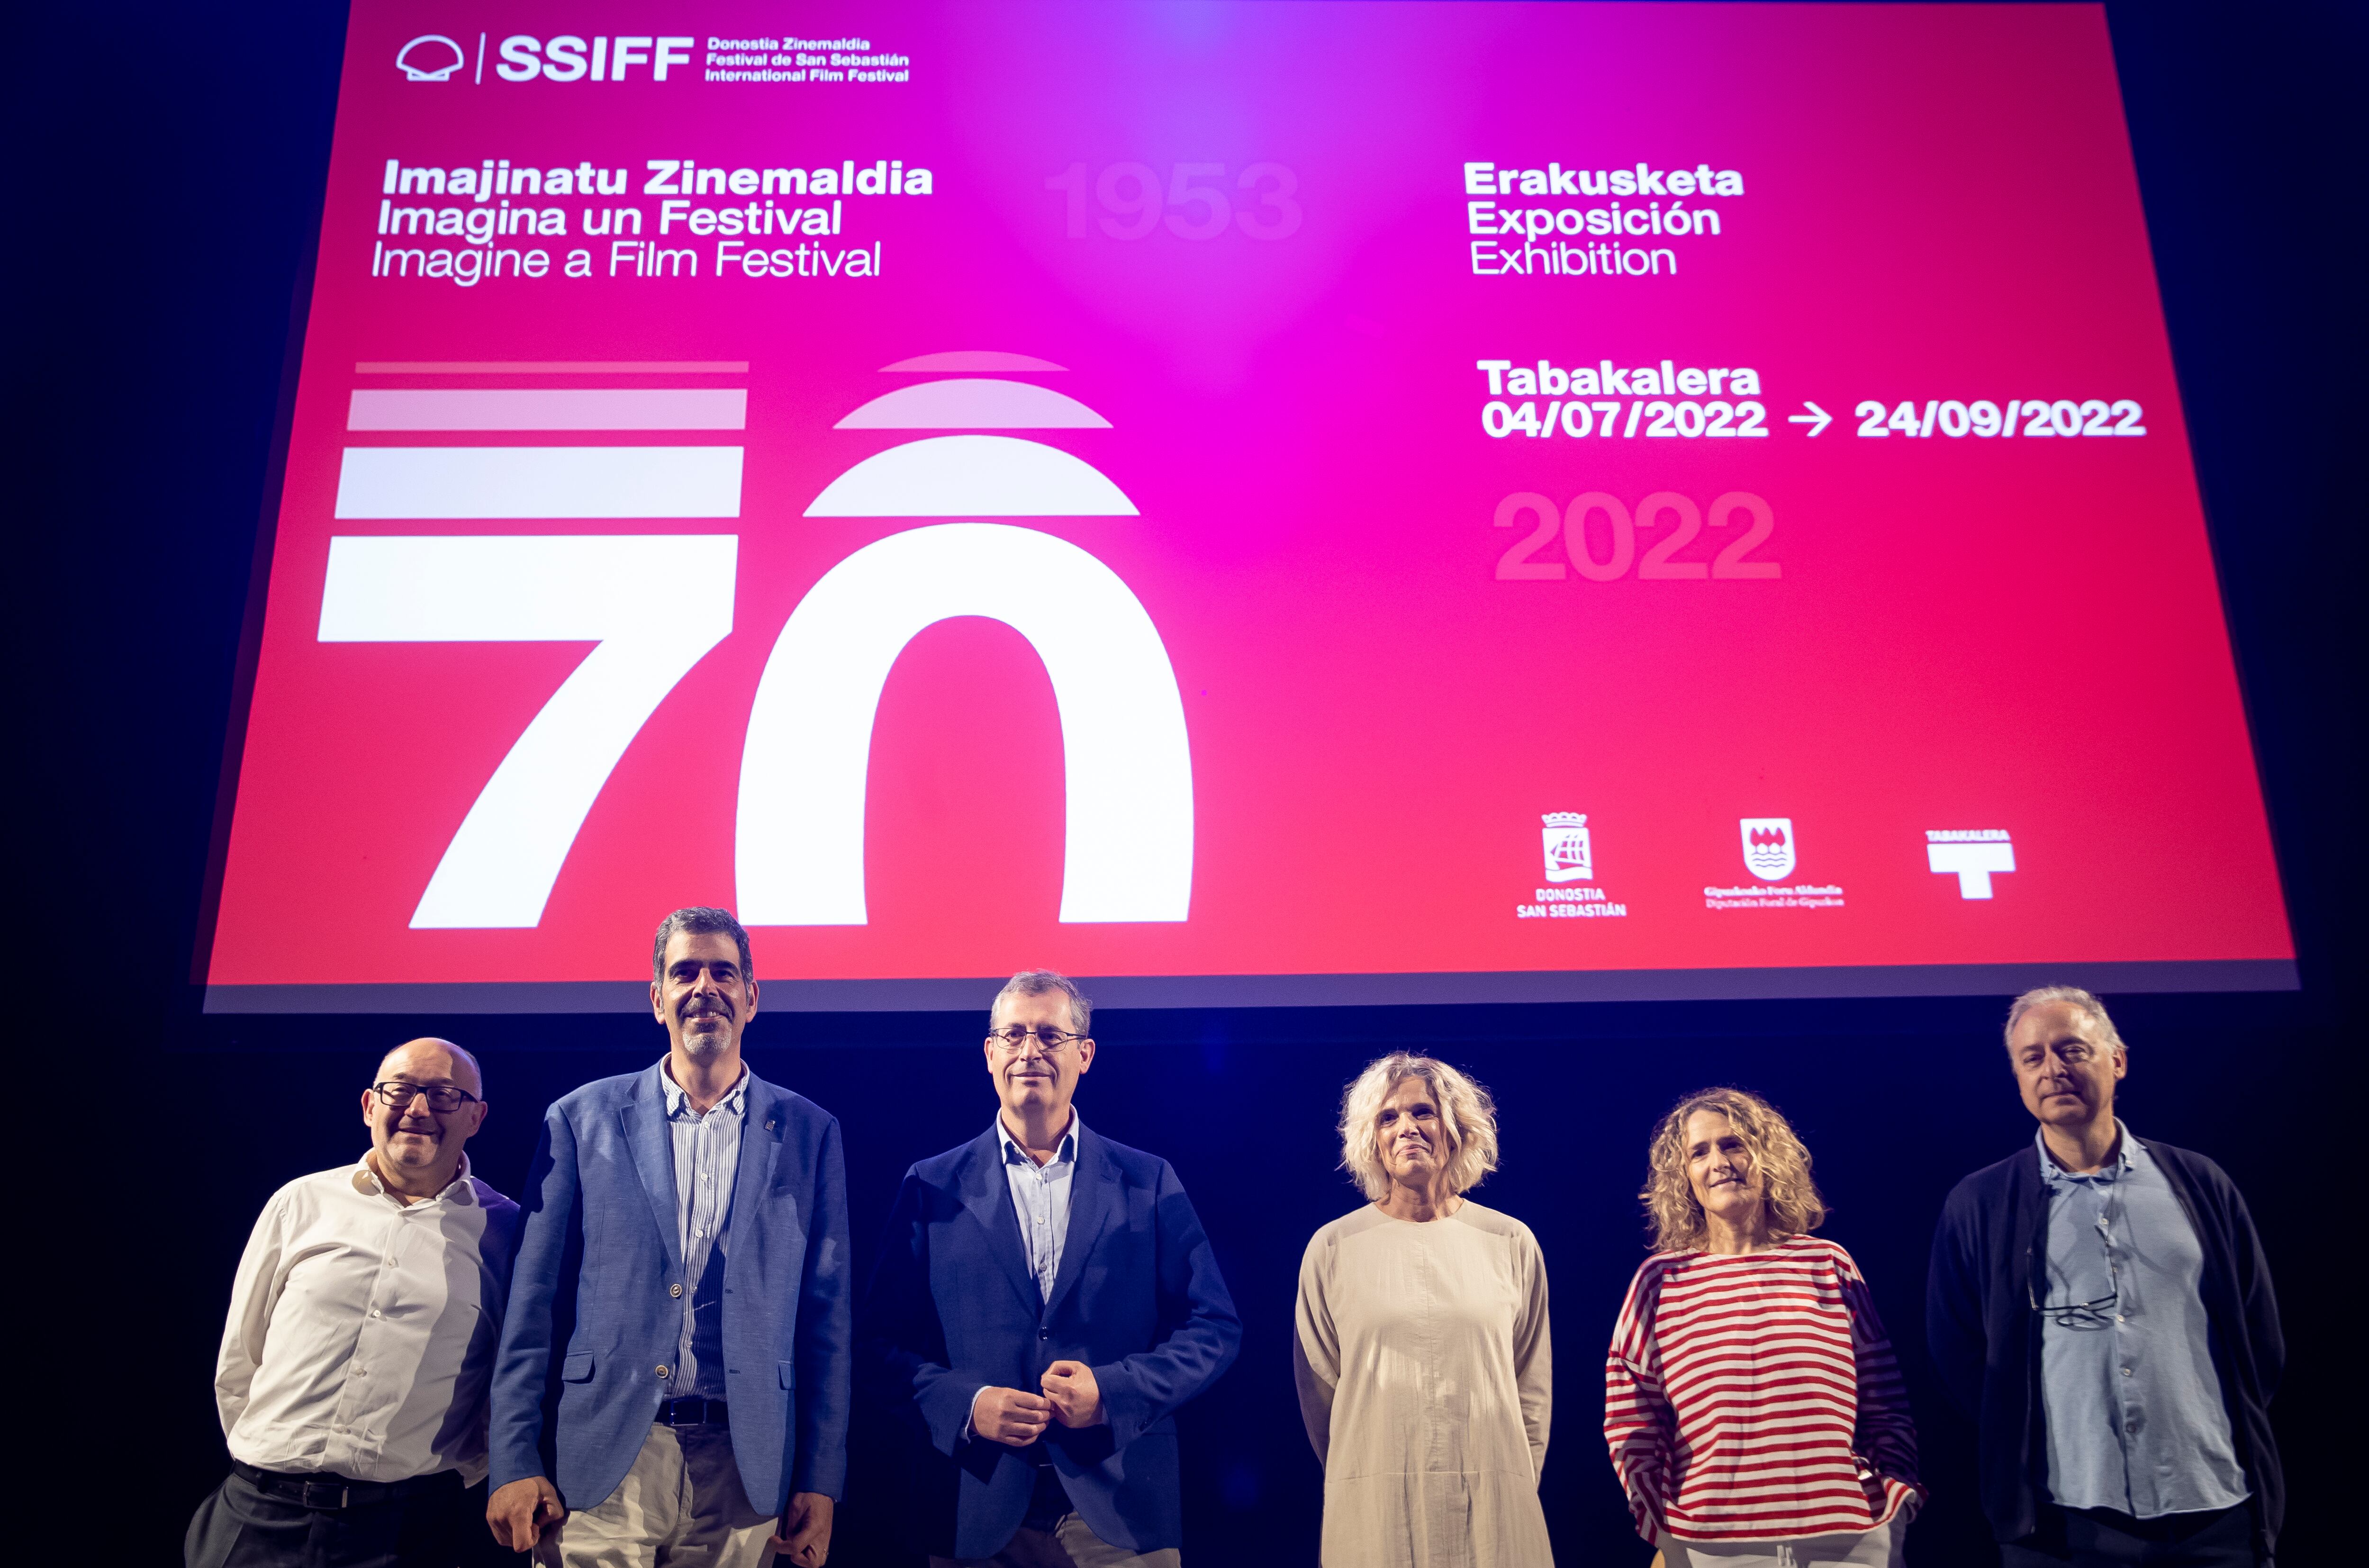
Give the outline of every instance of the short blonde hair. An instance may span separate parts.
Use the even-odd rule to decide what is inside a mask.
[[[1826,1207],[1812,1176],[1812,1157],[1781,1113],[1772,1104],[1748,1091],[1726,1087],[1702,1090],[1683,1098],[1659,1123],[1649,1148],[1649,1177],[1640,1195],[1654,1230],[1652,1250],[1658,1252],[1699,1251],[1708,1243],[1708,1221],[1688,1181],[1686,1123],[1693,1114],[1705,1110],[1724,1115],[1743,1142],[1765,1185],[1765,1203],[1771,1230],[1787,1235],[1814,1231],[1825,1219]]]
[[[1384,1102],[1400,1082],[1412,1077],[1423,1080],[1430,1089],[1449,1142],[1447,1173],[1450,1191],[1459,1195],[1473,1187],[1498,1166],[1498,1136],[1494,1100],[1485,1087],[1450,1065],[1424,1055],[1399,1050],[1371,1062],[1345,1092],[1338,1126],[1343,1146],[1342,1168],[1347,1170],[1368,1199],[1378,1202],[1387,1196],[1391,1184],[1379,1151],[1379,1117]]]

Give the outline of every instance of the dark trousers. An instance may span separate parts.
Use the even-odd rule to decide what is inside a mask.
[[[448,1472],[435,1483],[401,1497],[339,1507],[316,1507],[264,1488],[235,1472],[196,1509],[185,1538],[186,1568],[454,1568],[471,1540],[464,1531],[471,1523],[485,1536],[482,1498],[463,1486],[458,1473]]]
[[[2067,1510],[2043,1504],[2039,1528],[2031,1535],[2001,1547],[2002,1568],[2258,1568],[2253,1523],[2248,1504],[2214,1512],[2181,1514],[2144,1520],[2110,1509]]]

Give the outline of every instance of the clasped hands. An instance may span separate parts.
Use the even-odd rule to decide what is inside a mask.
[[[1024,1448],[1038,1439],[1053,1420],[1071,1428],[1090,1427],[1104,1422],[1098,1383],[1091,1368],[1075,1360],[1057,1360],[1048,1367],[1041,1380],[1042,1395],[1011,1388],[987,1387],[974,1400],[971,1426],[976,1436],[1015,1448]]]

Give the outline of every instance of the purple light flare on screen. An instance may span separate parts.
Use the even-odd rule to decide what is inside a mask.
[[[1008,372],[1065,372],[1064,366],[1029,356],[993,350],[962,350],[927,354],[901,361],[881,367],[884,373]]]
[[[1110,422],[1090,407],[1056,391],[1031,383],[992,379],[935,381],[899,388],[869,401],[837,422],[836,429],[1110,429]]]

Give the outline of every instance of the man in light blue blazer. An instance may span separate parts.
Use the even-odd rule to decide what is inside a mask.
[[[1105,1139],[1082,1126],[1070,1099],[1094,1057],[1088,1002],[1063,976],[1035,969],[1015,975],[994,1001],[984,1052],[1001,1110],[985,1134],[908,1171],[866,1298],[866,1364],[883,1396],[938,1456],[918,1468],[907,1510],[934,1563],[1177,1568],[1182,1531],[1175,1411],[1221,1376],[1238,1351],[1241,1324],[1191,1201],[1165,1160]]]
[[[842,1145],[837,1120],[805,1098],[756,1078],[741,1062],[742,1034],[759,1004],[747,933],[727,910],[688,907],[660,923],[653,947],[652,1010],[671,1036],[669,1055],[647,1070],[589,1083],[551,1106],[523,1204],[526,1213],[491,1390],[491,1528],[500,1544],[570,1568],[757,1567],[769,1547],[793,1568],[818,1568],[828,1555],[834,1505],[843,1484],[851,1370],[849,1266]],[[556,1361],[555,1465],[547,1471],[541,1439]],[[572,1295],[574,1326],[563,1353],[555,1342],[555,1307]]]

